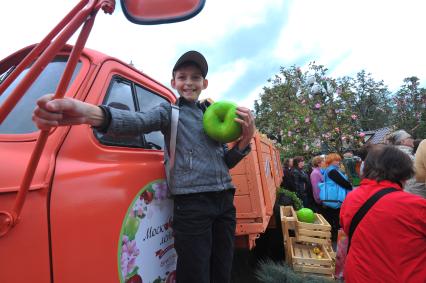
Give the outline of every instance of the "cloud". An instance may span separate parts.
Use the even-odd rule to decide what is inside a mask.
[[[231,86],[233,85],[235,81],[239,79],[247,70],[249,65],[249,61],[243,59],[227,64],[223,65],[220,69],[209,77],[209,85],[207,89],[203,92],[202,96],[205,98],[209,97],[216,101],[217,100],[229,100],[237,102],[230,97],[225,97],[224,93],[228,92],[232,92]]]
[[[170,25],[148,26],[139,26],[123,22],[125,17],[119,14],[112,19],[103,16],[96,24],[102,27],[110,37],[110,41],[105,45],[105,32],[93,32],[88,42],[88,46],[119,58],[126,62],[132,61],[137,68],[142,70],[167,86],[169,86],[171,68],[179,56],[186,51],[192,49],[200,51],[207,57],[210,67],[209,75],[210,85],[207,92],[213,93],[213,90],[217,90],[213,96],[219,97],[224,95],[226,90],[224,82],[228,85],[232,85],[231,78],[239,78],[242,73],[231,74],[226,70],[227,78],[222,74],[214,74],[224,72],[223,66],[240,66],[231,69],[241,72],[243,62],[249,60],[238,46],[244,46],[245,40],[238,40],[239,45],[234,42],[229,46],[229,38],[237,38],[241,30],[250,30],[262,24],[268,23],[267,16],[271,9],[276,9],[283,5],[279,0],[256,1],[252,0],[247,1],[239,0],[232,1],[216,0],[214,1],[207,1],[204,10],[196,17],[188,21]],[[220,78],[221,86],[216,88],[216,77]],[[251,34],[254,39],[261,35]]]
[[[0,51],[0,58],[3,58],[15,51],[31,44],[38,42],[47,35],[50,30],[79,2],[75,1],[63,1],[42,0],[38,1],[25,1],[25,5],[22,1],[9,1],[3,2],[0,11],[1,35],[2,39]]]
[[[195,17],[192,22],[182,22],[180,25],[187,27],[186,32],[191,35],[190,40],[200,43],[206,44],[215,45],[218,38],[222,38],[229,34],[241,29],[254,27],[268,20],[267,15],[270,10],[281,6],[283,1],[277,0],[265,0],[261,1],[253,0],[235,0],[231,1],[227,0],[206,1],[205,9],[200,13],[199,17]],[[175,25],[175,29],[179,29],[179,25]]]
[[[210,85],[205,94],[218,99],[226,98],[246,103],[250,97],[255,97],[262,85],[267,85],[267,79],[279,73],[279,66],[304,65],[313,60],[328,67],[330,76],[353,76],[362,69],[373,74],[374,78],[384,81],[392,90],[396,90],[406,76],[417,75],[424,86],[426,58],[423,54],[426,49],[426,41],[422,35],[422,27],[426,26],[424,14],[426,2],[412,0],[392,1],[288,0],[207,0],[204,10],[196,17],[185,22],[155,26],[138,26],[127,21],[121,12],[118,0],[115,13],[109,16],[100,11],[87,44],[88,47],[118,58],[127,63],[132,61],[135,67],[169,87],[172,67],[179,56],[189,49],[199,50],[207,57],[210,65],[209,78]],[[19,1],[6,1],[0,10],[0,22],[2,26],[2,44],[0,51],[0,59],[25,46],[39,41],[77,4],[78,0],[42,0],[25,2],[25,9]]]
[[[247,95],[244,99],[238,102],[238,105],[246,107],[252,110],[254,110],[254,101],[260,99],[260,94],[264,93],[263,88],[265,85],[262,84],[253,89],[252,92]]]
[[[315,1],[299,0],[291,2],[291,10],[287,23],[280,32],[278,43],[273,52],[276,58],[284,64],[289,65],[299,59],[304,58],[329,67],[331,75],[346,76],[352,76],[363,69],[372,73],[375,78],[379,80],[383,79],[392,90],[396,89],[407,75],[416,75],[420,77],[425,77],[426,71],[423,67],[426,62],[426,57],[421,55],[426,47],[426,42],[419,32],[419,28],[426,25],[426,20],[422,14],[426,7],[425,3],[421,1],[368,1],[364,0],[356,1]]]

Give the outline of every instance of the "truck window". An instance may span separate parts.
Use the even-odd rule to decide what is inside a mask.
[[[143,112],[148,110],[166,100],[155,94],[130,81],[117,76],[115,76],[111,82],[109,89],[103,104],[112,107],[124,110],[136,111]],[[136,137],[116,137],[106,134],[99,133],[95,129],[94,134],[102,144],[113,146],[136,147],[141,148],[162,150],[164,147],[164,139],[162,134],[159,130],[151,133]]]
[[[129,110],[134,111],[136,110],[135,105],[134,97],[133,97],[131,84],[129,81],[123,80],[119,78],[115,78],[112,82],[109,89],[107,96],[107,101],[106,105],[116,108],[124,110]]]
[[[118,77],[114,77],[110,84],[106,98],[103,104],[111,107],[123,110],[128,110],[135,111],[135,104],[133,95],[132,90],[131,82],[122,79]],[[113,146],[144,148],[144,142],[143,137],[138,136],[136,137],[117,137],[110,135],[101,133],[95,130],[95,135],[102,144]]]
[[[149,110],[163,102],[166,102],[166,100],[158,95],[157,95],[150,91],[137,85],[136,87],[136,91],[138,102],[139,111],[144,112]],[[153,147],[158,146],[162,149],[164,148],[164,139],[163,135],[160,131],[156,131],[145,135],[145,140],[146,138],[147,143],[151,144]]]
[[[37,99],[43,95],[49,93],[54,93],[64,70],[67,60],[67,56],[61,56],[56,58],[50,63],[49,63],[26,93],[16,105],[0,126],[0,134],[27,134],[38,130],[32,121],[31,117],[36,104]],[[4,92],[0,97],[0,104],[1,106],[11,93],[28,72],[30,68],[29,67],[20,74],[15,80]],[[79,62],[76,67],[73,74],[70,85],[80,70],[81,66],[81,62]],[[11,66],[2,76],[6,77],[9,70],[15,66]]]

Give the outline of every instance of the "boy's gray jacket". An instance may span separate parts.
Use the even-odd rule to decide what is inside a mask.
[[[176,142],[176,152],[174,169],[171,173],[170,184],[169,183],[171,193],[175,195],[213,191],[219,191],[234,188],[228,169],[233,167],[246,155],[250,152],[250,147],[241,152],[235,147],[229,150],[222,144],[213,140],[204,133],[203,126],[203,110],[206,106],[199,103],[189,102],[181,98],[178,101],[180,108]],[[107,131],[108,135],[121,136],[134,136],[159,130],[163,133],[166,145],[169,144],[170,136],[171,104],[164,102],[147,112],[132,112],[108,107],[111,114],[111,121]],[[169,162],[167,156],[165,153],[165,162]]]

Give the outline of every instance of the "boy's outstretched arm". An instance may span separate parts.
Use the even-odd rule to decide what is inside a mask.
[[[52,127],[73,125],[86,124],[96,127],[102,125],[105,118],[104,113],[100,107],[71,98],[53,99],[54,94],[47,94],[37,100],[37,105],[33,113],[32,120],[40,130],[48,130]]]
[[[240,118],[235,118],[235,121],[241,124],[242,128],[242,133],[238,143],[238,148],[241,152],[242,151],[250,144],[250,142],[254,135],[255,129],[254,119],[253,115],[250,110],[250,109],[243,107],[237,107],[237,113]]]

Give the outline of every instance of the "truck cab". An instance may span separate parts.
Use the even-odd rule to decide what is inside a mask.
[[[30,187],[19,221],[14,228],[0,239],[1,265],[0,282],[111,282],[128,282],[132,267],[144,265],[137,262],[136,250],[131,254],[128,249],[135,236],[135,230],[146,233],[151,228],[149,237],[144,241],[151,244],[158,239],[164,241],[157,247],[165,249],[172,245],[171,229],[165,229],[171,218],[171,201],[166,196],[163,163],[163,138],[161,132],[153,132],[142,137],[118,139],[100,133],[86,125],[69,127],[59,127],[52,130]],[[66,95],[95,104],[102,104],[135,111],[144,111],[164,101],[172,103],[177,99],[170,90],[130,65],[96,51],[85,49],[79,59]],[[13,206],[21,179],[38,136],[38,132],[31,120],[31,114],[37,99],[43,94],[54,92],[72,47],[66,46],[45,69],[0,127],[0,211],[6,211]],[[147,249],[145,253],[153,253],[150,257],[159,259],[158,267],[163,263],[163,274],[155,274],[164,280],[173,272],[175,256],[174,250],[159,256]],[[31,45],[0,61],[0,72],[3,77],[32,49]],[[19,77],[0,97],[0,105],[19,81]],[[138,224],[131,222],[135,219]]]

